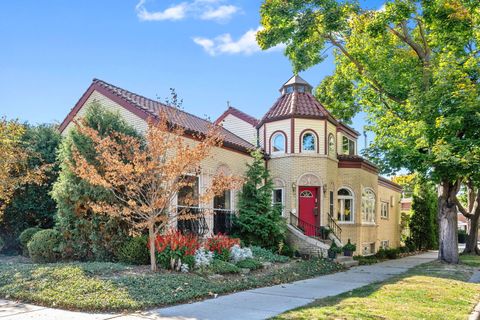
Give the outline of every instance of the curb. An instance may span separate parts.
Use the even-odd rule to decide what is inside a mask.
[[[479,320],[480,318],[480,301],[475,307],[473,311],[470,315],[468,319],[469,320]]]

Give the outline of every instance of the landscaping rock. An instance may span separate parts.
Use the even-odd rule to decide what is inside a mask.
[[[249,274],[251,270],[247,268],[240,268],[240,274],[244,275]]]
[[[212,280],[223,280],[224,278],[224,276],[220,274],[212,274],[214,275],[209,275],[208,278]]]
[[[262,265],[264,269],[268,269],[268,268],[272,267],[273,264],[270,262],[262,262]]]

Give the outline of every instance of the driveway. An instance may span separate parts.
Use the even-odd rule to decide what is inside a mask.
[[[254,289],[189,304],[185,304],[164,308],[155,309],[140,313],[122,314],[98,314],[66,311],[13,302],[0,299],[0,320],[25,320],[29,319],[44,320],[102,320],[113,319],[117,320],[164,319],[200,319],[204,320],[247,319],[251,320],[268,318],[319,299],[340,294],[372,283],[386,280],[391,277],[405,272],[412,267],[435,260],[438,252],[432,251],[427,253],[395,260],[386,261],[375,265],[354,267],[346,271],[291,283],[269,287]]]

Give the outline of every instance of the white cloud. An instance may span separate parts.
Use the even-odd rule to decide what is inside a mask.
[[[233,15],[239,11],[239,8],[233,5],[223,5],[217,8],[211,8],[204,12],[202,14],[200,18],[204,20],[211,20],[224,21],[230,19]]]
[[[147,0],[140,0],[135,8],[139,19],[143,21],[162,21],[169,20],[171,21],[182,20],[188,17],[198,18],[204,20],[213,20],[219,22],[224,22],[229,20],[232,16],[240,11],[240,8],[233,5],[224,5],[220,4],[225,0],[197,0],[185,1],[171,6],[161,11],[148,11],[145,5]]]
[[[140,0],[136,7],[137,15],[141,21],[155,21],[172,20],[172,21],[184,19],[186,15],[188,7],[187,3],[181,3],[177,5],[172,6],[168,8],[163,11],[151,12],[147,11],[144,5],[146,0]]]
[[[193,38],[193,41],[204,49],[209,55],[214,56],[222,54],[242,54],[249,55],[262,51],[256,40],[256,35],[260,28],[247,30],[238,40],[234,40],[231,35],[228,33],[212,38],[197,37]],[[280,45],[268,50],[269,51],[274,51],[283,49],[285,47]]]

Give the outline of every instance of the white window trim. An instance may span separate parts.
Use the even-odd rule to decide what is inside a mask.
[[[313,131],[309,130],[308,130],[304,132],[301,137],[301,152],[304,153],[317,153],[317,144],[320,142],[318,141],[317,140],[317,136]],[[305,150],[304,147],[304,138],[306,134],[311,134],[314,140],[314,149],[312,150]]]
[[[347,136],[343,135],[342,138],[342,154],[346,155],[350,155],[350,142],[353,142],[353,155],[357,155],[357,142],[353,139],[352,139]],[[347,151],[344,150],[344,139],[346,139],[348,140],[347,147]]]
[[[380,201],[380,218],[386,220],[390,219],[389,218],[389,203],[386,201]],[[385,204],[386,211],[386,215],[383,215],[383,207]]]
[[[283,187],[274,187],[272,191],[272,206],[274,203],[274,192],[277,190],[281,190],[282,192],[281,207],[282,205],[282,215],[283,217],[285,206],[285,188]]]
[[[375,192],[370,188],[363,188],[361,196],[361,220],[363,225],[376,225],[376,203],[377,201]],[[373,195],[373,200],[374,202],[372,208],[373,206],[373,221],[368,221],[364,220],[364,216],[366,216],[365,212],[364,211],[364,205],[363,193],[368,191],[372,191],[371,192]]]
[[[338,200],[347,199],[353,200],[352,201],[352,211],[351,213],[352,217],[351,221],[346,221],[338,220],[336,221],[340,224],[354,224],[355,222],[355,196],[353,192],[350,188],[346,187],[342,187],[337,190],[337,202],[338,204]],[[342,190],[340,189],[345,189],[349,191],[352,194],[349,196],[342,196],[338,195],[338,191]],[[341,210],[341,208],[338,208],[338,210]],[[344,203],[345,202],[342,202],[342,206]]]
[[[281,132],[277,132],[272,136],[271,141],[271,153],[274,154],[284,154],[288,151],[286,149],[287,145],[286,141],[287,141],[285,134],[284,134]],[[275,139],[278,136],[283,136],[284,140],[284,144],[283,146],[284,150],[276,151],[274,151]]]

